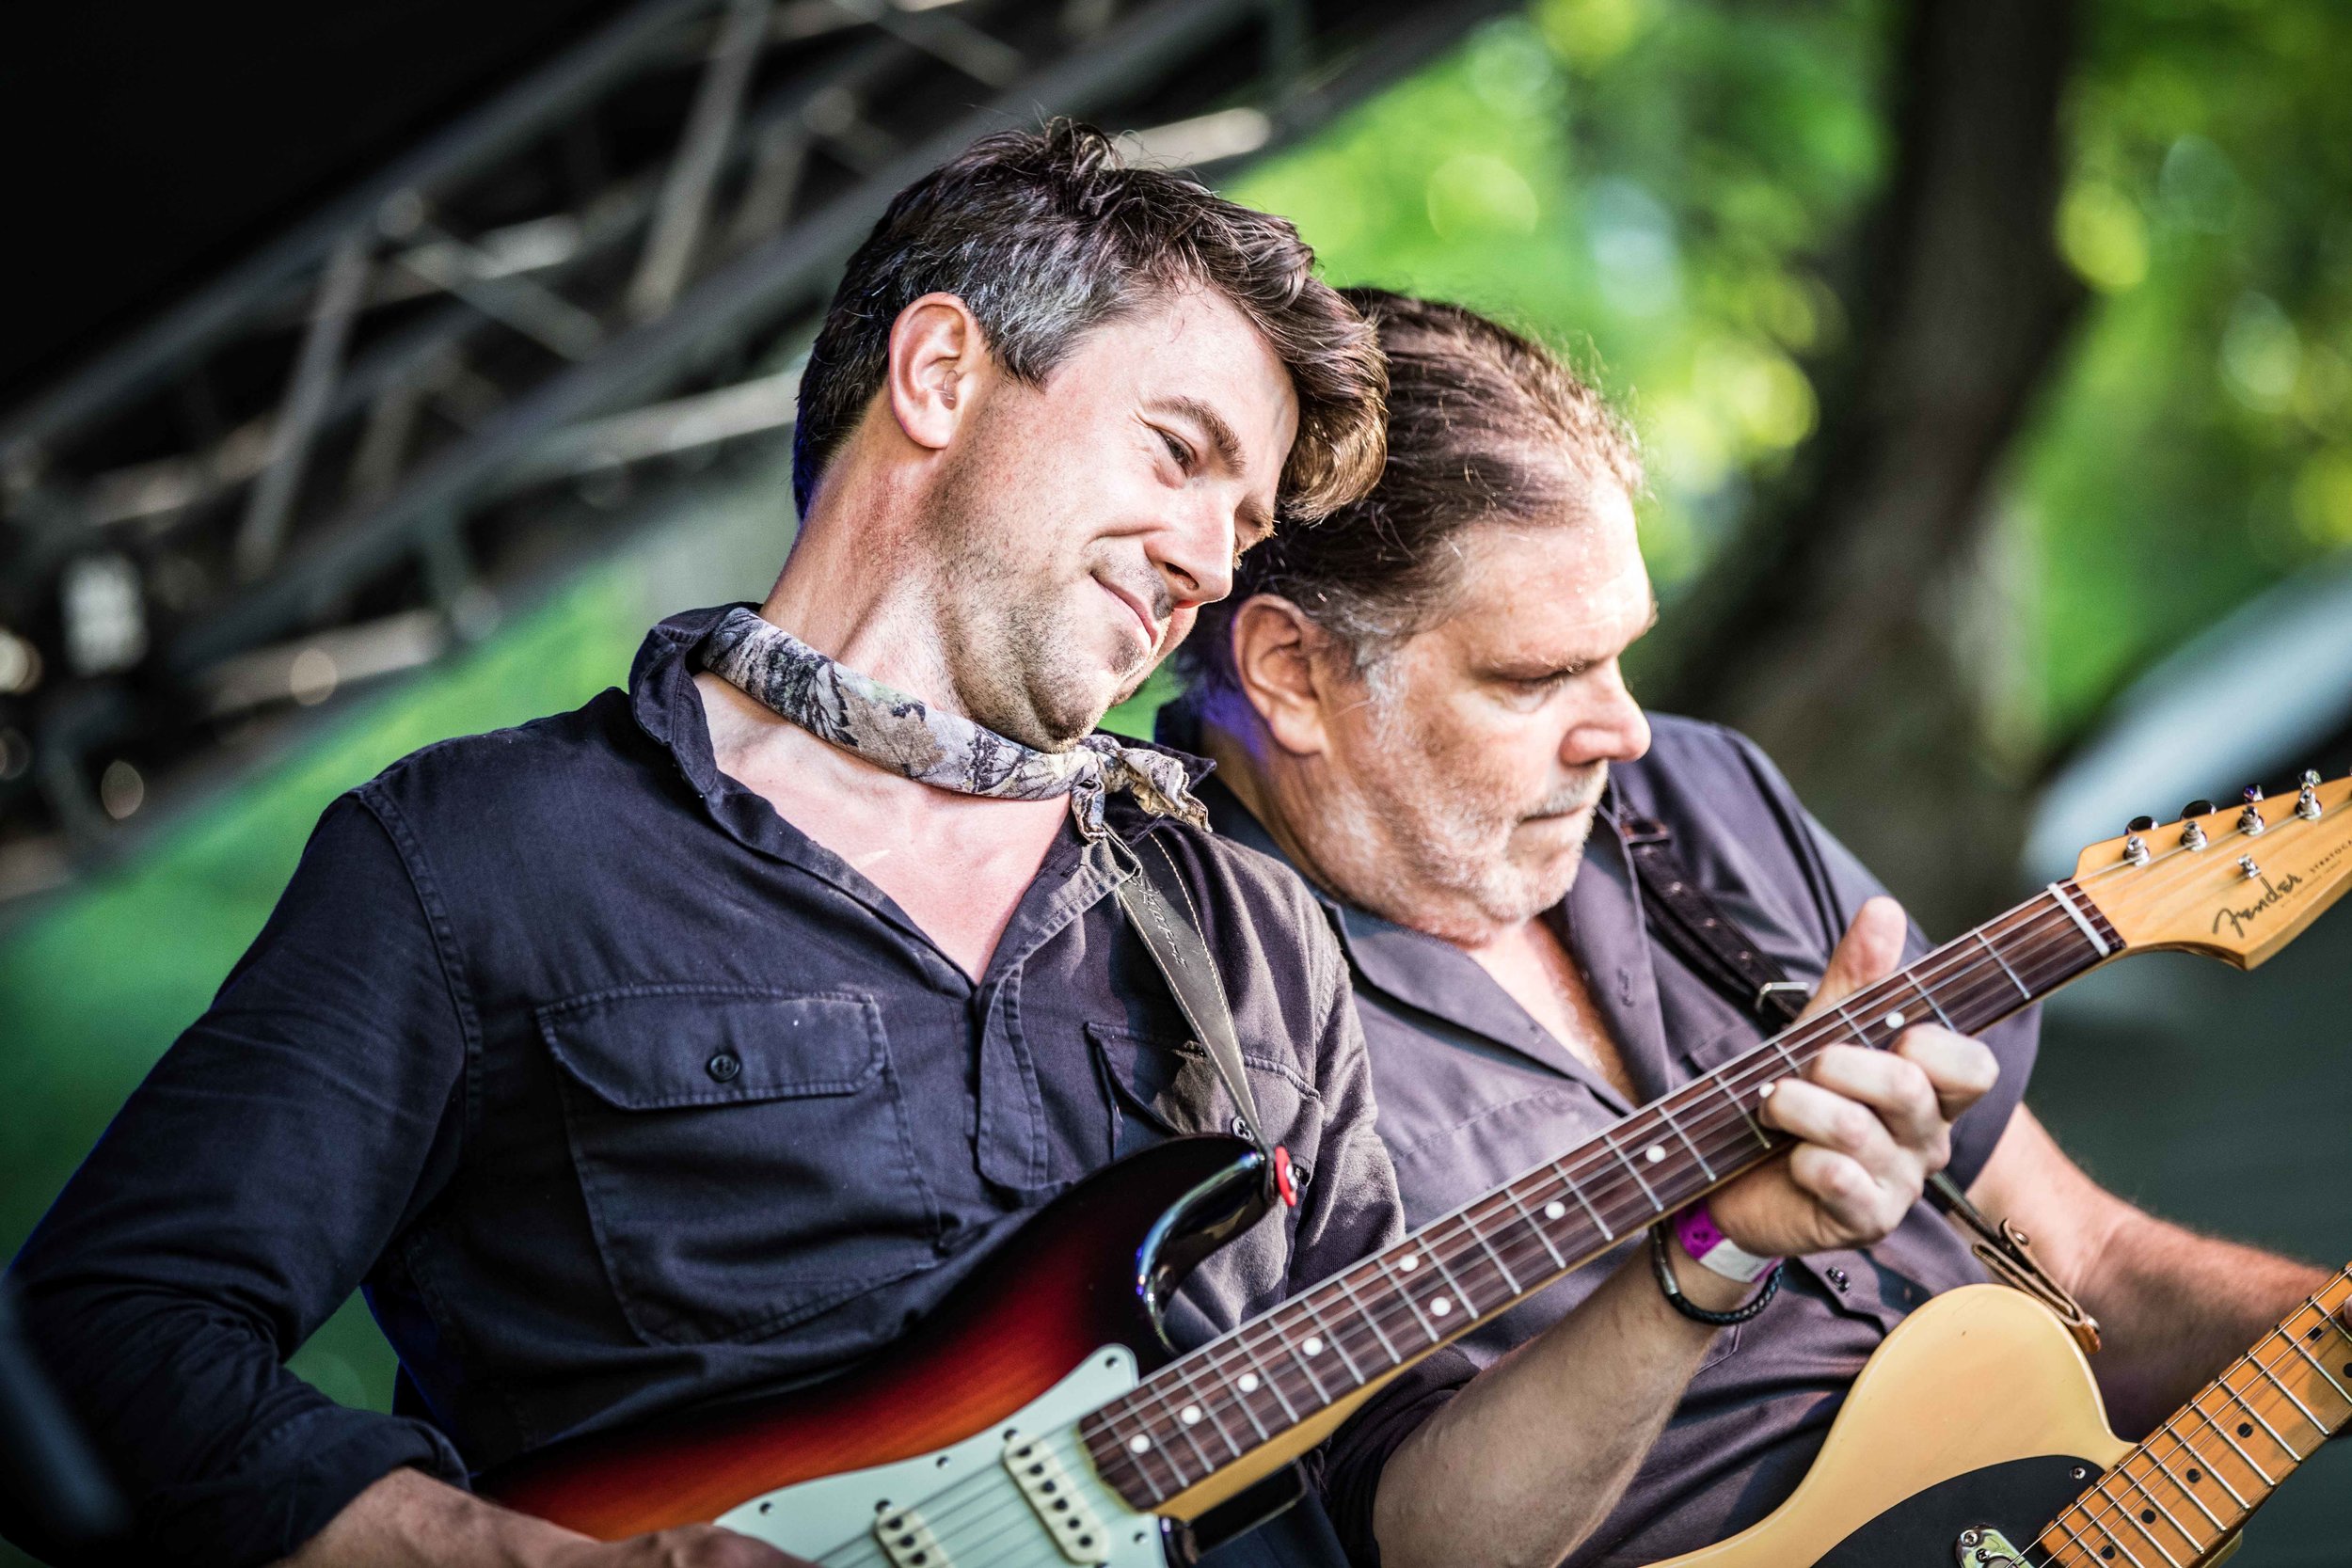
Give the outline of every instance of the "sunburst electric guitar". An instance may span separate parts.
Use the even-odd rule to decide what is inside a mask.
[[[1616,1124],[1607,1132],[1190,1353],[1171,1356],[1159,1325],[1163,1307],[1200,1259],[1261,1219],[1277,1200],[1275,1164],[1237,1138],[1179,1138],[1107,1167],[1054,1200],[908,1336],[854,1370],[811,1389],[554,1447],[482,1481],[485,1491],[511,1505],[608,1540],[691,1522],[714,1522],[834,1568],[1047,1568],[1063,1562],[1144,1568],[1247,1527],[1281,1503],[1292,1465],[1397,1371],[1700,1196],[1786,1149],[1754,1114],[1772,1086],[1837,1042],[1885,1048],[1913,1022],[1978,1033],[2100,964],[2135,951],[2190,948],[2250,969],[2337,899],[2352,875],[2352,781],[2310,779],[2301,793],[2139,831],[2085,850],[2074,876]]]
[[[2352,1268],[2339,1274],[2137,1446],[2113,1436],[2091,1371],[2071,1334],[2035,1299],[1999,1285],[1972,1286],[1939,1296],[1900,1323],[1860,1373],[1814,1465],[1785,1505],[1752,1528],[1715,1545],[1674,1559],[1660,1568],[2182,1568],[2216,1563],[2234,1550],[2241,1527],[2282,1481],[2352,1419]]]

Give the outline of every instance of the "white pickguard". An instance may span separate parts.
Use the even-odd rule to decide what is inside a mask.
[[[1137,1368],[1131,1351],[1109,1345],[1089,1356],[1055,1387],[999,1425],[935,1453],[783,1488],[742,1504],[715,1522],[830,1568],[894,1568],[873,1528],[878,1518],[902,1510],[918,1513],[946,1560],[927,1561],[922,1568],[1070,1568],[1070,1560],[1003,1464],[1008,1445],[1044,1439],[1060,1460],[1078,1498],[1105,1528],[1109,1568],[1161,1568],[1165,1561],[1158,1517],[1136,1513],[1098,1478],[1073,1427],[1077,1419],[1137,1385]]]

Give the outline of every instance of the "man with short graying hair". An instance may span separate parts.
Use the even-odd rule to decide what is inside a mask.
[[[1625,1116],[1749,1052],[1780,1023],[1646,917],[1654,876],[1635,860],[1666,846],[1738,939],[1832,1006],[1925,948],[1867,871],[1809,816],[1755,745],[1717,726],[1644,713],[1624,685],[1618,659],[1656,616],[1634,531],[1637,454],[1598,397],[1539,345],[1458,307],[1358,290],[1391,363],[1387,467],[1372,494],[1250,554],[1185,651],[1194,689],[1163,717],[1160,737],[1220,764],[1202,793],[1219,831],[1287,860],[1315,884],[1346,954],[1407,1223],[1417,1226],[1596,1138]],[[2120,1427],[2136,1433],[2160,1418],[2325,1279],[2323,1272],[2164,1225],[2092,1185],[2021,1104],[2037,1030],[2027,1012],[1973,1040],[1914,1024],[1890,1054],[1832,1045],[1799,1078],[1775,1083],[1758,1116],[1807,1144],[1716,1191],[1649,1244],[1637,1237],[1465,1338],[1467,1365],[1428,1367],[1367,1420],[1335,1467],[1332,1502],[1360,1557],[1402,1568],[1478,1562],[1649,1564],[1736,1534],[1789,1497],[1861,1365],[1898,1321],[1934,1293],[1985,1278],[1960,1232],[1915,1200],[1939,1164],[1979,1207],[2032,1234],[2049,1268],[2106,1327],[2099,1378]],[[1463,1468],[1449,1457],[1464,1427],[1519,1433],[1507,1465]],[[1664,878],[1657,895],[1689,900],[1690,886]]]

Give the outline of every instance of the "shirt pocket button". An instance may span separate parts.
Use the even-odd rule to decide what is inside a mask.
[[[739,1075],[742,1066],[740,1058],[731,1052],[722,1051],[711,1057],[707,1064],[707,1071],[713,1080],[722,1084],[730,1083]]]

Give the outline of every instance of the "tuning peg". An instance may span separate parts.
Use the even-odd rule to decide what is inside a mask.
[[[2303,774],[2296,806],[2296,816],[2306,820],[2316,820],[2323,814],[2315,793],[2321,778],[2316,770],[2307,770]]]
[[[2266,825],[2258,805],[2249,802],[2241,811],[2236,824],[2240,832],[2249,836],[2258,835],[2264,832]]]
[[[2201,824],[2192,817],[2184,824],[2181,843],[2184,847],[2192,850],[2201,850],[2207,847],[2208,841]]]
[[[2205,800],[2196,800],[2190,801],[2183,807],[2180,816],[2185,819],[2212,814],[2216,808],[2213,801]]]
[[[2156,825],[2155,818],[2148,816],[2139,816],[2132,818],[2127,824],[2127,834],[2143,834],[2153,831]]]
[[[2241,856],[2237,863],[2244,874],[2249,879],[2259,879],[2262,874],[2258,865],[2251,855]]]
[[[2246,802],[2250,803],[2262,800],[2265,797],[2263,788],[2258,784],[2253,784],[2246,787],[2242,793],[2243,799]]]
[[[2146,866],[2150,860],[2150,852],[2144,839],[2137,832],[2125,837],[2122,847],[2123,859],[2130,864],[2136,866]]]

